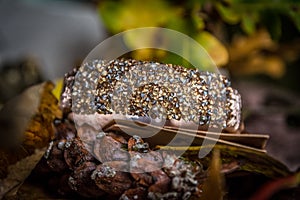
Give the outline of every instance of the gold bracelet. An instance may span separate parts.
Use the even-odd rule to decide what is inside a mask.
[[[230,87],[230,81],[224,76],[219,74],[193,69],[188,69],[181,66],[154,62],[121,59],[112,61],[96,60],[84,64],[79,68],[74,70],[65,76],[65,85],[64,90],[61,96],[61,107],[65,110],[72,111],[77,114],[118,114],[149,117],[153,119],[182,120],[188,122],[194,122],[201,126],[210,126],[216,128],[226,129],[233,133],[238,130],[241,124],[241,97],[237,90]]]

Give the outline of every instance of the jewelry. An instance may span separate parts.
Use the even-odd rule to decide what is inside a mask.
[[[230,81],[224,76],[216,73],[206,72],[194,69],[189,69],[176,65],[153,62],[120,59],[111,61],[97,60],[83,64],[82,67],[75,69],[70,73],[65,75],[65,86],[61,98],[61,107],[65,110],[73,111],[77,114],[120,114],[138,116],[145,116],[154,119],[164,118],[168,120],[183,120],[187,122],[194,122],[202,126],[208,126],[230,130],[230,132],[234,132],[239,129],[241,122],[241,97],[237,90],[230,87]]]

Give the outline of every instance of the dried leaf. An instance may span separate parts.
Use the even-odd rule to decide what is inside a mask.
[[[236,36],[233,40],[233,41],[228,50],[229,50],[230,58],[232,62],[234,62],[238,60],[242,60],[253,52],[257,51],[261,49],[268,49],[272,50],[272,49],[276,48],[276,44],[272,40],[268,32],[267,31],[262,29],[258,31],[254,34],[248,37],[246,36]]]
[[[1,180],[0,181],[0,198],[1,200],[4,196],[11,196],[15,195],[18,190],[18,189],[23,183],[25,179],[29,176],[31,172],[35,167],[38,162],[39,162],[45,151],[44,150],[46,149],[39,149],[33,154],[22,159],[16,163],[8,167],[7,177],[5,179]]]
[[[265,152],[264,148],[269,137],[268,135],[256,134],[247,134],[225,133],[220,133],[210,132],[198,130],[190,130],[181,126],[179,131],[178,128],[169,126],[159,127],[138,121],[134,121],[122,120],[118,119],[117,122],[113,121],[107,122],[106,125],[103,125],[103,131],[118,131],[127,133],[129,132],[133,134],[144,136],[151,135],[151,137],[147,137],[145,140],[149,142],[152,146],[159,145],[167,145],[175,136],[184,138],[189,137],[193,139],[193,145],[197,146],[202,144],[204,139],[215,141],[217,140],[218,143],[223,144],[239,147],[240,148],[251,149],[256,151]],[[157,133],[154,136],[153,133]]]
[[[181,152],[182,150],[186,151],[184,155],[190,158],[190,159],[199,160],[202,164],[207,165],[210,161],[211,155],[201,159],[198,158],[198,154],[199,150],[204,149],[212,150],[212,148],[219,149],[221,154],[222,164],[228,164],[239,163],[239,170],[255,173],[262,174],[268,177],[273,178],[283,177],[288,175],[291,173],[287,167],[283,164],[275,159],[271,157],[265,152],[263,152],[251,149],[243,148],[236,146],[232,146],[220,144],[217,144],[213,146],[199,146],[181,147],[157,146],[162,150],[166,150],[177,151]],[[232,166],[235,168],[237,166]]]
[[[279,78],[283,76],[285,72],[285,64],[283,60],[279,55],[275,53],[271,53],[277,50],[277,45],[272,41],[271,37],[268,32],[264,30],[260,30],[254,34],[249,37],[243,36],[236,37],[233,42],[229,49],[230,58],[231,58],[229,65],[232,72],[238,75],[243,75],[264,74],[268,75],[274,78]],[[269,51],[270,54],[264,54],[263,51]]]
[[[0,163],[1,161],[0,170],[0,176],[2,183],[7,186],[1,188],[0,195],[1,197],[10,189],[21,183],[29,174],[41,157],[42,153],[34,154],[36,150],[46,147],[54,135],[52,124],[55,117],[61,117],[61,112],[57,106],[58,101],[52,93],[53,88],[53,84],[49,82],[44,82],[46,83],[31,87],[15,99],[8,103],[1,111],[1,121],[7,122],[11,126],[5,127],[1,127],[4,134],[0,136],[7,142],[6,146],[2,145],[0,151]],[[21,169],[22,174],[18,173]],[[14,182],[9,180],[14,179]]]
[[[224,191],[223,193],[224,178],[221,174],[220,172],[221,170],[221,165],[220,152],[218,149],[214,149],[212,157],[211,162],[209,169],[209,173],[208,178],[204,183],[202,188],[203,192],[201,198],[200,196],[200,200],[219,200],[223,199]]]
[[[143,139],[153,146],[155,146],[159,149],[168,151],[168,150],[172,151],[185,152],[185,156],[195,160],[199,160],[198,154],[201,149],[204,150],[219,149],[221,153],[221,157],[223,164],[230,165],[236,170],[238,169],[254,173],[259,173],[272,178],[284,176],[288,175],[290,172],[286,166],[268,155],[264,149],[268,136],[256,134],[239,134],[221,133],[216,145],[214,146],[203,146],[202,143],[204,138],[208,140],[211,139],[213,142],[216,138],[215,135],[217,133],[202,131],[199,130],[196,136],[193,131],[186,129],[179,130],[168,127],[157,127],[137,121],[133,122],[125,120],[118,120],[117,124],[113,121],[107,122],[105,128],[103,125],[103,131],[117,131],[121,134],[122,132],[140,135],[153,135],[153,136]],[[168,144],[175,136],[179,138],[182,137],[182,141],[186,140],[188,136],[194,138],[193,143],[189,146],[163,146]],[[211,157],[210,156],[200,159],[200,163],[208,163]],[[225,169],[230,172],[232,169]]]

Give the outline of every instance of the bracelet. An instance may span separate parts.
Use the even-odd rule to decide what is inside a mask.
[[[241,97],[237,90],[230,87],[230,81],[224,76],[219,74],[193,69],[188,69],[181,66],[154,62],[121,59],[112,61],[96,60],[85,63],[80,67],[65,75],[64,86],[64,90],[61,96],[61,106],[64,110],[68,110],[80,114],[120,114],[138,116],[145,116],[155,119],[164,118],[168,120],[182,120],[188,122],[194,122],[201,126],[210,126],[214,128],[221,128],[234,132],[238,130],[241,124]]]

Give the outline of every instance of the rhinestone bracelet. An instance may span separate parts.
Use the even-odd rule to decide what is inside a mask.
[[[189,69],[176,65],[153,62],[120,59],[111,61],[97,60],[85,63],[80,67],[67,74],[64,81],[64,90],[61,96],[61,107],[65,110],[71,111],[78,114],[93,114],[95,113],[107,115],[112,114],[120,114],[138,116],[145,116],[153,119],[160,118],[165,118],[168,120],[183,120],[189,122],[194,122],[201,126],[210,126],[225,129],[231,132],[237,131],[241,124],[241,97],[237,90],[230,87],[230,82],[225,76],[215,73],[201,71],[194,69]]]

